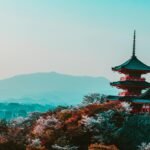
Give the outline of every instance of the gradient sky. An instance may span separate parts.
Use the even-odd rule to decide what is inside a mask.
[[[53,71],[68,74],[81,75],[104,76],[111,80],[117,79],[117,74],[112,73],[111,67],[121,64],[131,56],[132,50],[132,46],[133,30],[136,29],[137,33],[137,55],[141,60],[150,65],[150,0],[68,0],[0,0],[0,79],[6,78],[18,74],[24,74],[36,72],[46,72]]]

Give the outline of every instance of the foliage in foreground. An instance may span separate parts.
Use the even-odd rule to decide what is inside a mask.
[[[26,118],[18,118],[9,123],[4,121],[0,121],[0,150],[11,150],[89,150],[103,149],[118,150],[149,150],[150,134],[150,116],[147,114],[130,114],[131,109],[130,105],[124,102],[123,103],[117,102],[109,102],[105,101],[105,97],[100,97],[100,95],[94,94],[85,97],[82,105],[74,107],[60,107],[55,110],[40,114],[38,113],[34,113]]]

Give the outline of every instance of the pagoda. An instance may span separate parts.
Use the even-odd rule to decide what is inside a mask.
[[[119,79],[121,80],[116,82],[111,82],[110,84],[115,87],[122,90],[122,92],[120,92],[118,96],[108,96],[108,99],[111,100],[119,100],[128,101],[135,105],[135,104],[141,106],[138,108],[142,109],[142,106],[145,105],[145,100],[148,100],[146,101],[146,105],[148,104],[149,107],[148,107],[150,111],[150,97],[147,99],[143,99],[142,96],[142,91],[148,89],[149,92],[147,92],[144,94],[147,95],[146,93],[150,93],[149,89],[150,87],[150,83],[148,82],[146,82],[146,80],[142,75],[149,73],[150,73],[150,66],[149,66],[145,64],[137,58],[136,53],[136,31],[134,31],[133,46],[133,50],[131,58],[124,63],[118,66],[112,68],[112,70],[120,73],[125,75]],[[135,108],[137,108],[136,106]]]

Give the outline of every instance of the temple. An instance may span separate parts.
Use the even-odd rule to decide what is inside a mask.
[[[130,59],[124,63],[118,66],[112,68],[112,70],[120,73],[125,75],[119,79],[121,80],[116,82],[111,82],[110,84],[115,87],[122,90],[122,92],[120,92],[118,96],[108,96],[108,100],[112,100],[127,101],[131,103],[133,107],[133,111],[136,112],[150,112],[150,83],[145,81],[147,80],[141,75],[144,75],[148,73],[150,73],[150,67],[139,60],[136,55],[136,31],[134,31],[133,46],[133,50],[132,55]],[[147,92],[143,93],[143,90]]]

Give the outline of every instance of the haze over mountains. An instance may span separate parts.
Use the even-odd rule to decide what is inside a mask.
[[[103,77],[78,76],[66,75],[53,72],[49,72],[51,73],[37,73],[25,75],[20,75],[9,78],[4,80],[0,80],[0,102],[10,102],[29,103],[50,104],[54,104],[58,105],[65,104],[77,104],[81,102],[83,98],[83,96],[88,94],[91,93],[112,94],[116,94],[116,89],[112,88],[109,84],[109,80]]]

